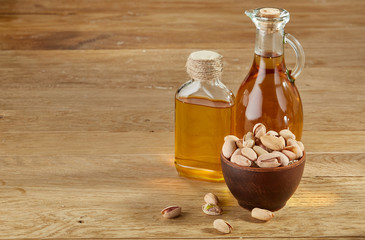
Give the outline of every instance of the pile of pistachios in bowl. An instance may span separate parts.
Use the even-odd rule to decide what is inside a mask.
[[[254,127],[252,132],[247,132],[242,139],[240,139],[233,135],[229,135],[224,138],[224,143],[222,149],[223,156],[232,162],[238,165],[248,167],[271,168],[291,165],[299,160],[303,156],[304,146],[302,142],[296,140],[296,136],[288,129],[282,129],[279,133],[273,130],[267,131],[265,125],[261,123],[257,123]]]

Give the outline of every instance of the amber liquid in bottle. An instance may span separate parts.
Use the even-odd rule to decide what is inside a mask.
[[[180,175],[187,177],[211,181],[221,182],[225,181],[221,170],[220,157],[221,150],[224,140],[224,136],[231,134],[233,130],[231,121],[232,115],[232,105],[228,102],[195,97],[189,98],[175,99],[175,106],[176,110],[175,121],[175,165]]]
[[[235,121],[235,135],[241,138],[245,133],[252,130],[254,125],[260,122],[266,125],[268,130],[279,131],[288,128],[295,134],[297,139],[301,140],[303,124],[303,113],[300,96],[296,87],[289,79],[287,74],[283,55],[278,56],[276,53],[268,53],[263,56],[255,54],[253,65],[245,79],[241,85],[236,96]]]

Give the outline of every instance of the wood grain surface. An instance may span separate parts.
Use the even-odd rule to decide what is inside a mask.
[[[173,164],[174,152],[174,94],[177,88],[188,79],[184,66],[189,52],[200,49],[211,49],[224,55],[223,82],[235,93],[253,61],[255,27],[243,13],[247,9],[273,5],[272,1],[201,0],[167,1],[149,0],[134,1],[100,0],[0,0],[0,239],[146,239],[293,239],[365,239],[365,75],[364,17],[365,2],[361,0],[346,0],[275,1],[274,5],[289,10],[291,19],[285,30],[299,39],[306,53],[306,67],[296,83],[302,98],[304,109],[304,125],[303,140],[308,154],[305,171],[299,188],[283,209],[277,212],[274,219],[266,223],[253,220],[248,211],[240,208],[224,183],[213,183],[189,180],[178,176]],[[220,197],[224,211],[222,217],[231,223],[235,229],[228,235],[221,235],[213,229],[212,222],[216,218],[202,214],[203,195],[208,192],[214,192]],[[182,205],[183,211],[182,217],[171,220],[161,218],[160,209],[172,204]],[[289,68],[294,66],[295,58],[290,48],[286,48],[286,61]]]

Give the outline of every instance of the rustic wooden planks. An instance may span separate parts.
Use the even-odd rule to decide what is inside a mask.
[[[122,238],[153,236],[159,238],[172,234],[176,237],[188,238],[192,236],[206,238],[219,236],[211,226],[215,217],[204,215],[201,210],[204,193],[213,191],[220,197],[224,211],[221,217],[230,221],[235,228],[230,237],[299,237],[350,237],[364,234],[362,219],[365,197],[365,179],[361,171],[365,165],[365,154],[309,154],[306,169],[300,186],[285,208],[277,212],[275,219],[267,223],[261,223],[249,218],[249,212],[239,207],[223,182],[219,184],[204,182],[198,182],[178,177],[171,162],[172,155],[127,154],[116,156],[51,156],[47,157],[29,156],[1,157],[1,202],[2,206],[0,220],[7,223],[0,225],[0,237],[5,238],[11,233],[13,237],[46,237],[59,238],[72,237],[95,238],[100,236]],[[177,219],[165,220],[161,218],[159,210],[172,203],[183,205],[183,216]],[[350,222],[350,225],[339,225],[338,222]],[[351,160],[353,168],[347,165]]]
[[[168,239],[172,238],[191,239],[359,239],[365,237],[364,223],[365,205],[365,87],[363,66],[365,62],[363,38],[365,32],[363,11],[365,2],[360,0],[306,1],[276,1],[275,5],[290,10],[291,20],[285,30],[297,37],[304,47],[306,55],[306,67],[296,83],[303,101],[305,117],[303,140],[308,154],[306,168],[299,188],[283,210],[277,212],[275,218],[267,223],[259,223],[249,217],[249,212],[239,207],[224,183],[199,182],[178,177],[173,165],[174,141],[174,92],[187,78],[184,67],[186,58],[191,51],[199,49],[210,49],[220,52],[224,57],[224,82],[235,93],[251,64],[253,53],[255,28],[242,10],[262,6],[272,6],[272,1],[196,1],[192,0],[170,1],[61,0],[57,1],[13,0],[0,0],[0,239],[36,239],[40,238],[61,239]],[[234,225],[234,233],[220,236],[212,227],[213,218],[202,214],[203,195],[208,192],[214,192],[221,198],[224,210],[223,217]],[[161,218],[159,212],[164,207],[171,204],[183,205],[183,216],[170,221]],[[290,48],[286,48],[286,61],[290,69],[294,64],[294,58]]]

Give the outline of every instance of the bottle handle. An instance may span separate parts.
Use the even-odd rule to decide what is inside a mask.
[[[290,81],[293,82],[294,82],[297,77],[299,76],[302,71],[304,67],[305,61],[305,56],[304,51],[301,45],[297,39],[295,37],[288,33],[285,33],[284,38],[284,43],[289,43],[289,44],[293,49],[295,53],[296,57],[296,62],[295,66],[293,70],[286,70],[286,72]]]

